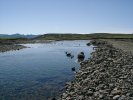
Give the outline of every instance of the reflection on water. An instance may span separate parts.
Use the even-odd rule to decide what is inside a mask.
[[[28,48],[18,51],[12,51],[4,53],[0,53],[0,100],[44,100],[52,96],[53,97],[59,94],[62,90],[66,82],[72,80],[73,78],[74,73],[72,71],[73,66],[77,71],[79,65],[76,61],[77,55],[80,52],[84,52],[86,58],[84,59],[88,59],[92,51],[92,47],[91,46],[89,47],[85,45],[90,41],[79,41],[75,40],[77,41],[62,41],[54,42],[43,44],[24,44],[27,46],[32,48]],[[68,57],[66,56],[66,52],[71,53],[72,57]]]

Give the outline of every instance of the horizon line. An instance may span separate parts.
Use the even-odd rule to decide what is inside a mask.
[[[129,33],[123,32],[124,33],[120,32],[99,32],[85,33],[79,33],[81,32],[78,33],[74,32],[76,33],[72,32],[54,32],[42,33],[43,34],[39,33],[41,34],[28,33],[29,34],[20,33],[16,32],[18,33],[5,34],[0,34],[1,35],[13,35],[17,34],[22,35],[38,35],[51,34],[133,34],[133,32],[131,33]]]

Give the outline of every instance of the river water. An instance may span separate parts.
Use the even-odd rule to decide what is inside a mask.
[[[90,57],[90,53],[93,51],[92,46],[88,46],[85,44],[89,42],[89,40],[77,40],[73,41],[60,41],[47,43],[29,44],[23,44],[26,46],[31,47],[17,51],[11,51],[3,53],[0,53],[0,100],[48,100],[49,97],[53,97],[58,95],[62,91],[65,84],[67,82],[71,81],[74,77],[74,72],[72,72],[70,68],[75,67],[77,71],[79,67],[79,63],[77,61],[77,55],[78,53],[83,51],[85,54],[85,59],[87,59]],[[70,52],[70,53],[75,56],[73,58],[69,57],[66,56],[65,52]]]

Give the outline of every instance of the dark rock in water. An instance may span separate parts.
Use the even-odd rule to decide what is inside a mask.
[[[82,54],[79,54],[78,57],[78,59],[83,58],[84,58],[86,57]]]
[[[80,62],[84,61],[84,58],[78,58],[78,62],[82,63]]]
[[[96,45],[96,41],[94,40],[89,42],[94,45],[95,43]]]
[[[79,53],[84,55],[84,52],[81,52]]]
[[[85,44],[88,46],[89,46],[92,44],[90,43]]]
[[[74,55],[70,54],[72,53],[65,52],[67,57],[70,57],[71,59],[74,58]]]
[[[67,56],[71,56],[71,53],[68,53]]]
[[[81,51],[78,55],[78,59],[84,59],[85,57],[84,53],[82,52]]]
[[[76,70],[74,66],[72,69],[72,71],[75,71]]]
[[[71,55],[71,59],[74,58],[74,55]]]
[[[71,53],[65,52],[67,57],[70,57],[71,55]]]
[[[58,100],[56,98],[52,98],[51,100]]]

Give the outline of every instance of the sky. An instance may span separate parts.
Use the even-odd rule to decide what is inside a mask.
[[[101,32],[108,33],[133,33],[133,0],[0,0],[0,34],[12,34],[16,33],[27,34],[35,34],[54,33],[103,33]]]

